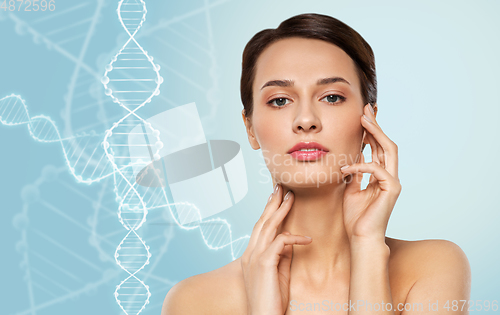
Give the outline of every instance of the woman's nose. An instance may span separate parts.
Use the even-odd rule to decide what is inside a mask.
[[[294,132],[301,132],[299,131],[307,132],[311,131],[318,132],[321,130],[321,124],[320,119],[317,112],[316,112],[313,104],[300,104],[298,107],[298,111],[295,117],[293,124],[293,128]]]

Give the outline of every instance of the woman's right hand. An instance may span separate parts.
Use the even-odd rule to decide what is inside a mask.
[[[275,188],[260,218],[254,227],[247,247],[241,258],[241,262],[247,299],[247,315],[263,314],[276,315],[282,315],[286,312],[289,296],[290,273],[293,245],[309,245],[313,240],[305,236],[295,235],[285,231],[277,235],[278,229],[291,208],[294,198],[293,192],[289,191],[282,202],[283,189],[279,183]]]

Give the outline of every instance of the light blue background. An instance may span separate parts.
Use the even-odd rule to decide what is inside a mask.
[[[220,214],[231,223],[234,238],[248,234],[260,215],[272,186],[260,172],[264,166],[260,153],[249,146],[241,117],[239,90],[241,55],[246,42],[257,32],[265,28],[276,28],[281,21],[296,14],[313,12],[331,15],[350,25],[366,39],[375,52],[378,82],[379,123],[390,138],[398,144],[400,176],[403,189],[392,215],[387,233],[391,237],[410,240],[437,238],[450,240],[458,244],[468,256],[472,270],[472,300],[500,300],[499,239],[498,168],[497,164],[500,103],[498,99],[500,38],[500,2],[496,1],[246,1],[147,1],[148,16],[136,39],[162,65],[161,74],[165,79],[159,96],[152,101],[144,115],[149,115],[195,101],[208,139],[226,139],[236,141],[242,146],[249,183],[249,193],[240,204]],[[125,231],[118,221],[110,186],[78,184],[66,169],[60,145],[38,143],[31,138],[25,126],[11,127],[0,125],[1,209],[3,293],[2,314],[119,314],[120,310],[113,297],[115,286],[123,277],[123,273],[102,282],[103,271],[117,270],[116,264],[99,255],[98,247],[111,256]],[[25,99],[31,115],[50,115],[61,131],[71,134],[80,131],[104,131],[121,114],[108,99],[104,105],[108,120],[98,120],[94,106],[87,96],[96,80],[90,75],[78,75],[76,82],[71,81],[76,69],[84,65],[99,75],[104,74],[104,67],[126,40],[116,15],[117,1],[58,1],[49,19],[49,12],[0,12],[0,98],[15,92]],[[174,227],[152,223],[144,227],[146,238],[153,248],[152,263],[144,271],[153,296],[143,314],[159,314],[164,296],[173,284],[187,277],[217,268],[231,262],[230,250],[211,251],[201,242],[199,233],[179,230]],[[26,278],[26,268],[20,266],[24,252],[18,242],[22,236],[14,217],[28,206],[29,224],[25,230],[32,235],[27,245],[31,256],[29,267],[36,280]],[[110,211],[104,216],[98,215],[97,233],[108,240],[108,244],[96,247],[89,243],[89,219],[96,214],[95,204]],[[60,171],[56,179],[50,182],[41,172],[52,164]],[[45,38],[62,49],[48,49],[34,34]],[[45,240],[41,235],[49,236],[65,245],[66,251]],[[32,31],[16,32],[20,20],[25,21]],[[50,210],[51,205],[66,214],[66,219]],[[59,30],[77,22],[82,23],[66,32]],[[51,261],[52,265],[36,258],[36,252]],[[80,280],[70,282],[67,272]],[[151,212],[151,222],[160,215]]]

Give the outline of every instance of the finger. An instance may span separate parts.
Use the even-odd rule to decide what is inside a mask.
[[[374,153],[374,157],[373,155],[371,160],[376,162],[383,167],[386,168],[386,162],[385,153],[383,149],[380,145],[369,132],[367,136],[372,140],[370,141],[374,142],[370,144],[372,146],[373,144],[377,148]],[[374,180],[371,176],[370,181],[370,183]]]
[[[282,195],[283,191],[282,187],[280,183],[277,183],[274,188],[273,192],[272,193],[269,197],[267,203],[263,212],[260,218],[263,222],[262,223],[266,220],[271,216],[273,212],[277,210],[279,206],[282,199]]]
[[[367,105],[365,105],[365,107],[363,111],[363,113],[371,119],[375,126],[376,126],[379,128],[381,128],[376,119],[375,113],[376,103],[375,104],[374,110],[373,114],[370,108],[370,103],[367,103]]]
[[[357,173],[353,176],[359,181],[359,192],[361,189],[361,182],[362,184],[363,173]],[[371,174],[369,178],[369,183],[373,183],[377,181],[373,174]],[[364,156],[362,156],[360,163],[366,163]],[[380,163],[378,162],[376,163],[380,165]],[[373,159],[372,157],[372,162],[374,162]],[[350,189],[352,189],[351,187]]]
[[[348,173],[344,172],[345,167],[341,168],[341,173],[342,171],[343,175],[347,175],[346,180],[346,187],[344,191],[344,194],[350,194],[361,191],[361,183],[363,175],[362,173]],[[362,152],[361,151],[360,156],[359,163],[365,163],[364,156]],[[346,164],[345,168],[349,167]],[[352,165],[356,165],[358,163],[356,163]]]
[[[386,159],[386,155],[385,151],[378,141],[374,140],[377,146],[377,150],[378,160],[379,160],[381,165],[385,168],[387,168]],[[374,107],[374,111],[372,112],[369,105],[367,107],[366,114],[377,127],[381,130],[381,128],[376,119],[376,117],[375,113],[377,109],[377,104],[375,103],[373,109]]]
[[[278,273],[284,275],[289,275],[293,253],[293,245],[285,245],[283,250],[280,254],[280,260],[278,264]]]
[[[365,113],[361,119],[363,125],[368,132],[373,135],[374,139],[379,143],[382,149],[379,153],[379,157],[382,153],[384,159],[384,163],[385,169],[396,178],[398,178],[398,160],[397,145],[384,133],[380,127],[376,122],[375,117],[369,109],[365,109]],[[366,118],[370,119],[372,121],[368,121]]]
[[[372,153],[371,152],[372,161],[377,162],[375,163],[381,164],[381,163],[378,156],[378,150],[379,146],[377,145],[376,141],[373,137],[368,131],[366,135],[367,140],[370,145]]]
[[[372,161],[378,161],[380,165],[381,165],[385,168],[386,167],[385,160],[386,162],[385,156],[385,152],[380,144],[373,136],[370,132],[366,132],[369,139],[373,142],[373,144],[370,142],[371,147],[372,145],[376,146],[376,150],[374,153],[377,159],[372,158]],[[380,127],[377,122],[375,116],[371,111],[371,110],[367,109],[365,115],[369,115],[370,119],[376,124],[379,129]],[[369,104],[367,107],[369,108]]]
[[[289,275],[290,271],[291,263],[293,256],[293,245],[285,245],[283,250],[280,255],[281,257],[280,261],[278,265],[278,273],[284,275]],[[287,235],[291,235],[291,233],[287,231],[285,231],[281,234]]]
[[[269,218],[263,225],[256,246],[260,246],[259,252],[263,252],[275,238],[281,228],[281,224],[291,208],[294,200],[294,195],[292,191],[288,191],[283,200],[278,210],[273,213]]]
[[[277,233],[278,227],[288,213],[292,206],[294,198],[293,192],[289,191],[285,197],[281,205],[278,210],[273,213],[269,219],[265,221],[262,227],[256,244],[255,251],[262,252],[268,247],[275,238]]]
[[[369,131],[366,131],[366,137],[369,144],[372,149],[372,161],[376,162],[384,167],[385,167],[384,151],[380,145]],[[365,115],[367,115],[371,114],[370,105],[368,104],[365,109]],[[370,179],[370,182],[372,182],[372,179]],[[374,121],[373,118],[372,121]]]
[[[360,163],[354,164],[345,168],[340,170],[345,174],[350,174],[369,173],[373,174],[379,183],[381,190],[393,194],[399,194],[401,187],[398,180],[393,177],[389,172],[380,165],[372,162],[368,163]]]
[[[265,263],[268,263],[273,266],[277,266],[281,257],[281,253],[283,252],[286,245],[307,245],[311,243],[312,239],[305,236],[297,235],[289,235],[279,234],[273,241],[267,249],[263,252],[261,257]]]
[[[260,232],[265,221],[268,220],[272,213],[279,209],[281,203],[283,190],[281,184],[278,183],[275,187],[272,194],[271,194],[269,199],[261,216],[254,226],[250,238],[249,243],[246,250],[253,251],[257,242]]]

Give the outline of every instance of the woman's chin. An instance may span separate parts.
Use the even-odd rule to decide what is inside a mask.
[[[340,171],[329,171],[321,170],[317,171],[311,170],[306,171],[282,172],[272,174],[275,181],[284,185],[291,188],[318,188],[324,186],[339,185],[344,183]]]

